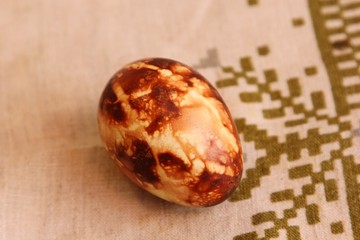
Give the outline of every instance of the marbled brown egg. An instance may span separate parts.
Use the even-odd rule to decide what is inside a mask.
[[[225,200],[236,187],[240,179],[243,167],[240,141],[235,126],[228,109],[216,89],[212,87],[206,79],[197,72],[184,64],[172,60],[159,58],[151,58],[137,61],[127,65],[113,76],[107,85],[101,97],[98,114],[98,121],[101,136],[107,150],[125,175],[140,187],[161,198],[181,205],[202,207],[215,205]]]

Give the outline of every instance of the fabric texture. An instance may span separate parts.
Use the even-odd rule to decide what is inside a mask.
[[[244,240],[267,239],[360,239],[360,0],[298,0],[162,1],[100,0],[86,1],[4,0],[0,5],[0,239],[231,239]],[[214,207],[200,209],[183,207],[161,200],[136,187],[120,173],[103,148],[98,131],[96,116],[100,95],[110,77],[126,63],[146,57],[164,57],[178,60],[197,69],[220,91],[233,116],[243,145],[244,167],[243,177],[237,189],[227,201]]]

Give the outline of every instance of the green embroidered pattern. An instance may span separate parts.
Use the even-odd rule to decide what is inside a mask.
[[[207,58],[201,59],[198,68],[217,68],[220,73],[216,85],[220,92],[226,94],[234,94],[240,103],[239,108],[243,107],[249,111],[240,116],[235,116],[235,122],[242,140],[244,149],[245,169],[242,180],[236,190],[228,200],[234,204],[249,203],[260,196],[266,206],[260,206],[248,220],[253,227],[253,231],[240,231],[234,239],[249,240],[281,238],[294,239],[309,239],[315,237],[308,232],[316,232],[316,228],[321,229],[324,239],[338,238],[350,233],[356,239],[360,239],[360,160],[355,158],[356,148],[355,143],[359,144],[360,126],[360,98],[360,17],[347,12],[356,10],[360,12],[360,1],[326,0],[308,0],[308,9],[311,21],[301,16],[296,16],[290,19],[294,31],[302,31],[304,25],[311,25],[323,65],[310,62],[298,69],[296,74],[284,77],[278,70],[276,65],[269,61],[263,64],[263,60],[278,52],[269,44],[262,44],[253,49],[252,54],[241,55],[237,64],[225,65],[221,63],[216,49],[209,50]],[[247,0],[248,6],[261,7],[260,1]],[[329,89],[320,89],[316,86],[320,80]],[[264,122],[252,122],[252,116],[256,116]],[[277,129],[279,134],[268,129],[269,125]],[[268,186],[268,182],[276,182],[279,186]],[[324,71],[327,77],[318,77]],[[345,208],[333,208],[340,205]],[[301,57],[301,50],[297,57]]]

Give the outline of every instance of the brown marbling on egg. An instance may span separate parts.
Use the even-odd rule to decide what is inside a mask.
[[[107,150],[125,175],[140,187],[161,198],[182,205],[200,207],[212,206],[225,200],[236,187],[240,179],[243,168],[241,146],[237,131],[228,109],[217,91],[210,85],[206,79],[197,72],[184,64],[168,59],[155,58],[140,60],[129,64],[114,75],[107,85],[101,97],[98,114],[98,121],[101,136]]]

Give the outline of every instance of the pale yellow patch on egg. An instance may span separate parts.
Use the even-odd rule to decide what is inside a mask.
[[[206,165],[206,167],[210,172],[214,173],[223,174],[225,173],[225,169],[226,169],[224,165],[221,165],[215,162],[209,161],[207,161],[205,165]]]
[[[158,69],[160,70],[156,70],[159,72],[162,78],[163,77],[164,78],[172,76],[173,74],[170,70],[166,69]]]
[[[182,80],[183,78],[181,75],[175,74],[169,77],[171,81],[178,82]]]
[[[194,176],[198,176],[202,174],[205,167],[205,165],[203,161],[199,159],[196,159],[192,161],[191,175],[192,174]]]
[[[169,126],[165,126],[158,135],[155,135],[151,136],[145,133],[144,134],[145,138],[149,144],[152,148],[153,152],[157,154],[160,153],[165,153],[169,152],[183,160],[186,165],[190,165],[190,161],[187,156],[182,146],[174,136],[173,130]]]
[[[124,67],[126,68],[139,69],[144,68],[154,70],[158,70],[159,68],[159,67],[149,64],[148,64],[144,62],[134,62],[136,63],[132,63]]]
[[[234,176],[234,172],[232,168],[230,167],[226,167],[226,169],[225,174],[229,176]]]
[[[178,64],[174,64],[171,68],[171,69],[174,73],[183,74],[189,74],[192,72],[186,67]]]
[[[147,89],[142,89],[138,91],[131,94],[131,96],[134,98],[138,98],[149,94],[153,91],[149,88]]]

